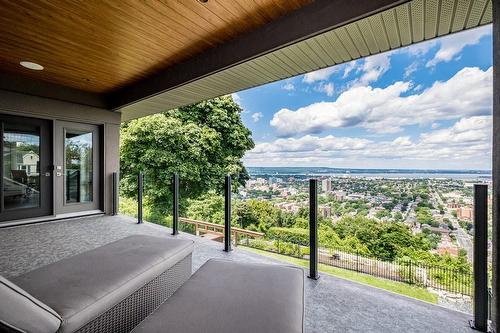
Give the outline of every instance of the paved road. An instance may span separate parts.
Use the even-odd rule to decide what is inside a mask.
[[[473,244],[472,237],[462,228],[461,228],[456,219],[452,219],[452,223],[456,229],[456,236],[458,245],[463,248],[467,251],[467,255],[469,262],[472,262],[473,258]]]
[[[448,208],[444,202],[442,201],[436,190],[433,194],[433,196],[445,209],[445,213],[444,218],[448,218],[452,223],[452,224],[456,230],[455,230],[458,246],[466,250],[467,252],[468,261],[471,262],[473,261],[473,243],[472,238],[459,224],[457,219],[451,213],[452,209]]]

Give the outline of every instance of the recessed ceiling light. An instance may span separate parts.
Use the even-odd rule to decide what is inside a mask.
[[[44,69],[45,68],[41,65],[33,62],[25,61],[21,61],[20,64],[22,66],[29,69],[33,70],[37,70],[39,71]]]

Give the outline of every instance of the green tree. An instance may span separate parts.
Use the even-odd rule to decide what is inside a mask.
[[[162,210],[169,210],[171,206],[171,177],[174,172],[180,175],[181,212],[185,210],[185,200],[195,198],[211,190],[221,193],[225,174],[231,174],[235,180],[235,187],[245,182],[248,178],[248,174],[241,161],[245,152],[254,147],[250,130],[244,126],[240,116],[243,109],[229,96],[224,96],[177,109],[131,121],[122,125],[120,150],[121,162],[121,184],[122,194],[133,198],[136,194],[136,177],[139,171],[145,172],[144,190],[148,202]]]
[[[421,224],[427,224],[435,227],[439,226],[439,223],[433,218],[431,210],[427,207],[425,206],[421,206],[423,207],[418,207],[416,211],[417,213],[417,222]]]
[[[386,209],[382,209],[378,211],[375,216],[377,218],[382,219],[382,218],[390,216],[390,212]]]
[[[188,203],[186,212],[186,216],[189,218],[202,221],[220,224],[224,224],[224,197],[217,195],[213,192],[209,192],[205,194],[203,194],[198,200],[188,199]]]

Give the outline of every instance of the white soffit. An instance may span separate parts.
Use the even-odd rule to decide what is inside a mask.
[[[133,119],[161,112],[207,99],[231,93],[342,63],[464,30],[492,23],[492,0],[414,0],[401,5],[288,46],[164,92],[121,108],[122,121]]]

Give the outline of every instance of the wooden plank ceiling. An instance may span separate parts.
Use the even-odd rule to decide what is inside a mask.
[[[46,1],[20,0],[0,0],[0,70],[94,93],[108,93],[147,77],[159,70],[166,68],[253,30],[308,4],[313,0],[211,0],[207,2],[196,0],[139,0],[105,1],[101,0],[71,1],[60,0]],[[20,66],[19,61],[31,61],[44,65],[44,70],[39,72],[31,71]]]
[[[492,23],[492,0],[414,0],[323,33],[226,69],[121,108],[123,121],[140,117],[207,99],[290,77],[386,51],[487,24]]]
[[[356,0],[356,7],[351,7],[348,0],[207,0],[132,0],[114,1],[92,0],[0,0],[0,70],[36,82],[44,81],[70,89],[75,89],[103,99],[103,105],[122,112],[122,121],[136,118],[301,74],[487,24],[492,22],[492,0]],[[46,68],[42,71],[29,71],[18,64],[24,60],[39,63]],[[236,60],[226,55],[236,54],[243,49],[250,54]],[[215,69],[204,65],[216,62],[222,59]],[[2,89],[9,89],[9,84],[0,81]],[[174,82],[164,85],[165,78]],[[21,89],[10,88],[15,91],[26,92]],[[54,89],[45,87],[45,91]]]

